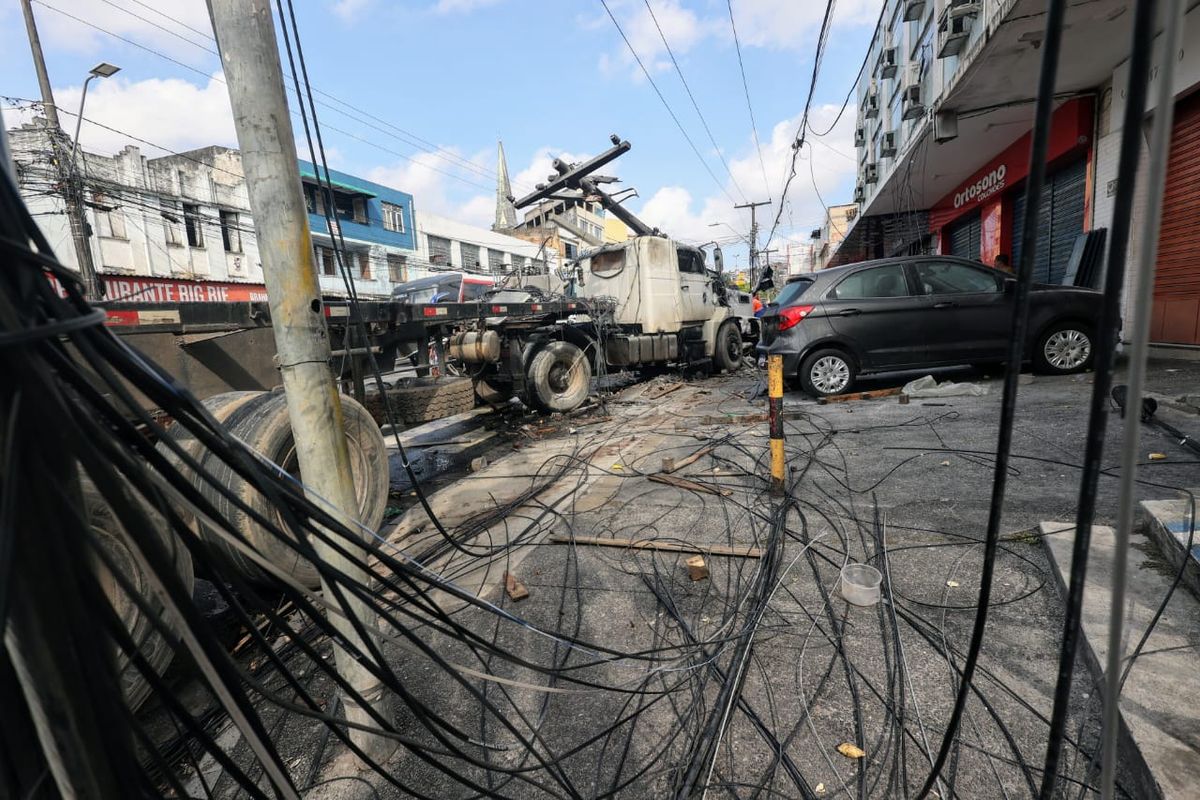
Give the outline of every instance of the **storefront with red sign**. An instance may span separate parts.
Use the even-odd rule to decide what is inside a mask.
[[[1038,225],[1038,246],[1033,277],[1039,282],[1058,283],[1065,272],[1076,236],[1089,229],[1093,147],[1093,99],[1079,98],[1066,102],[1054,112],[1047,156],[1047,178],[1039,208],[1034,216],[1027,213],[1024,195],[1032,133],[1027,132],[977,170],[969,178],[935,204],[929,212],[930,232],[938,236],[940,252],[992,264],[998,255],[1006,255],[1015,266],[1021,256],[1021,229],[1027,216]]]
[[[105,300],[109,302],[140,303],[238,302],[267,302],[266,288],[261,284],[187,280],[129,276],[102,275],[105,292]],[[62,295],[63,289],[54,278],[47,276]]]

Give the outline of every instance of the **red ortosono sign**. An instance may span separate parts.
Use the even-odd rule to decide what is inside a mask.
[[[930,209],[929,224],[931,231],[936,231],[963,214],[973,211],[993,197],[1023,180],[1028,175],[1031,138],[1031,132],[1027,132],[985,164]],[[1051,162],[1089,144],[1092,132],[1092,111],[1093,103],[1091,98],[1078,98],[1065,103],[1053,113],[1047,161]]]

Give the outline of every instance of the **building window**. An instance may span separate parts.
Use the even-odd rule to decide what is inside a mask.
[[[204,248],[205,244],[200,209],[199,205],[189,204],[183,204],[183,211],[187,242],[190,247],[197,248]]]
[[[336,274],[336,258],[333,250],[324,246],[316,245],[315,250],[316,260],[321,274],[331,276]]]
[[[574,259],[577,254],[577,246],[571,243],[564,242],[564,254],[567,259]]]
[[[128,238],[123,214],[118,207],[114,205],[112,199],[104,193],[98,192],[92,192],[92,203],[97,224],[97,235],[106,238],[120,239],[124,240]]]
[[[370,263],[370,255],[368,250],[361,250],[356,253],[358,259],[360,275],[363,280],[370,280],[372,277]]]
[[[400,205],[387,202],[382,202],[382,223],[385,230],[401,233],[405,232],[404,215],[404,208]]]
[[[450,241],[444,238],[435,236],[427,236],[430,263],[436,265],[445,266],[449,266],[451,262],[450,255]]]
[[[401,283],[407,281],[407,256],[388,253],[387,256],[387,263],[389,280],[393,283]]]
[[[478,246],[460,243],[463,270],[479,270],[481,266],[480,261],[480,250]]]
[[[238,214],[232,211],[218,210],[224,250],[231,253],[242,253]]]
[[[183,241],[181,227],[182,217],[178,204],[172,201],[162,200],[160,208],[160,212],[163,222],[164,239],[167,245],[174,246],[182,246]]]
[[[307,213],[323,216],[325,212],[326,205],[324,201],[325,191],[307,182],[304,186],[304,191]]]
[[[505,268],[504,258],[505,254],[500,251],[492,249],[488,249],[487,253],[488,263],[488,269],[495,273],[503,272]]]
[[[361,224],[367,224],[365,201],[363,197],[338,192],[334,192],[333,197],[337,218]]]

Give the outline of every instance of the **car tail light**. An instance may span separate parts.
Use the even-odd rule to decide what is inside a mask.
[[[779,325],[779,331],[787,330],[798,324],[811,313],[814,308],[814,305],[804,305],[800,306],[792,306],[781,309],[779,313],[780,320]]]

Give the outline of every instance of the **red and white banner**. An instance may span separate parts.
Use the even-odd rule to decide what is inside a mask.
[[[264,285],[258,284],[184,280],[163,278],[150,278],[103,275],[102,279],[105,287],[105,296],[102,302],[143,303],[237,302],[267,302],[267,293]],[[52,276],[47,277],[60,293],[64,294],[62,288]]]

